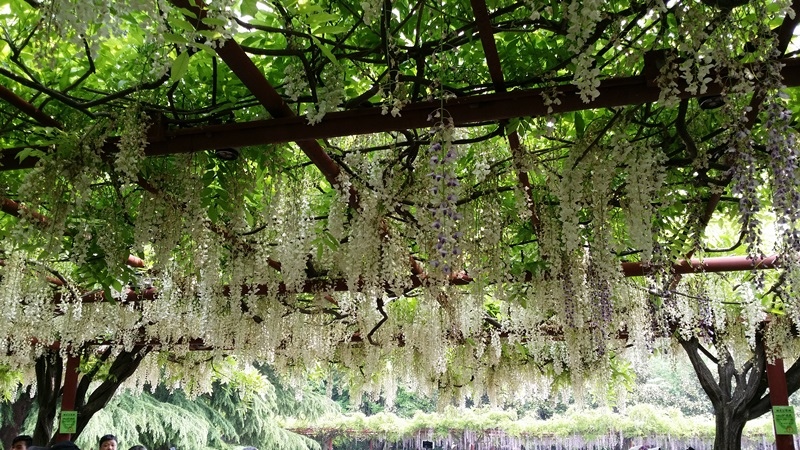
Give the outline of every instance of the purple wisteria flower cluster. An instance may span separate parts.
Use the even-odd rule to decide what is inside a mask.
[[[458,244],[462,234],[458,229],[458,221],[462,219],[462,215],[457,211],[460,183],[456,174],[457,148],[452,145],[450,137],[453,128],[445,126],[441,126],[432,130],[433,141],[427,151],[430,183],[429,192],[431,200],[428,209],[432,217],[430,225],[436,237],[436,242],[429,260],[431,265],[445,275],[449,275],[455,271],[461,254],[461,249]]]
[[[732,179],[731,188],[732,193],[739,198],[739,217],[744,235],[744,239],[749,255],[754,257],[762,255],[762,241],[760,221],[757,215],[761,209],[761,203],[758,191],[762,185],[751,134],[747,128],[743,127],[732,135],[728,152],[734,156],[734,164],[731,170]]]
[[[611,288],[607,280],[604,280],[594,259],[590,257],[587,272],[587,276],[590,287],[595,296],[596,301],[591,320],[595,330],[594,332],[597,336],[596,346],[596,350],[599,356],[605,354],[606,349],[605,344],[612,329],[611,323],[613,318],[613,304]]]
[[[791,112],[780,101],[769,101],[766,106],[766,118],[764,122],[764,128],[767,134],[766,139],[766,149],[769,155],[770,168],[772,172],[773,204],[777,222],[784,232],[789,233],[796,231],[797,223],[800,218],[800,181],[799,175],[800,154],[797,147],[796,137],[790,125],[792,119]],[[778,98],[785,98],[785,94],[778,92]]]

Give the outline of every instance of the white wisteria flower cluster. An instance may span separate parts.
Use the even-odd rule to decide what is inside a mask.
[[[603,19],[603,8],[604,2],[600,0],[587,0],[583,1],[573,0],[567,5],[565,14],[568,20],[567,39],[570,43],[570,51],[574,52],[575,75],[572,82],[576,86],[583,102],[588,103],[597,98],[600,94],[598,88],[600,84],[599,76],[600,71],[595,60],[591,57],[590,48],[594,46],[589,41],[596,24]]]
[[[322,84],[317,86],[316,92],[318,101],[306,111],[306,116],[309,124],[313,125],[321,122],[327,112],[336,111],[345,99],[343,79],[343,74],[341,68],[338,64],[333,64],[326,67],[322,75]],[[291,95],[297,95],[293,91]]]
[[[81,53],[85,47],[93,58],[100,56],[101,43],[110,39],[122,37],[132,32],[128,22],[135,19],[140,30],[143,42],[154,46],[151,75],[159,78],[169,71],[174,60],[167,55],[176,48],[180,55],[190,49],[211,51],[232,37],[232,30],[236,29],[232,9],[235,4],[234,0],[218,0],[202,4],[204,17],[198,21],[194,14],[181,8],[177,8],[167,0],[157,0],[158,8],[153,8],[153,1],[139,0],[89,0],[49,0],[42,3],[41,8],[44,24],[52,30],[54,35],[49,49],[43,51],[42,62],[56,63],[52,57],[57,54],[53,50],[59,41],[65,40],[73,44],[76,52]]]
[[[293,61],[288,64],[284,70],[284,91],[285,95],[294,101],[298,100],[300,96],[308,93],[309,87],[305,72],[300,61]]]
[[[144,150],[147,144],[147,131],[150,125],[148,116],[138,107],[133,107],[125,110],[119,119],[119,124],[116,126],[120,133],[120,137],[117,146],[119,149],[115,156],[115,168],[127,182],[134,182],[140,170],[140,164],[145,159],[145,154]]]

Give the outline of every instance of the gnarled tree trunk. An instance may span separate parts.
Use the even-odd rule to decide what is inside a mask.
[[[115,354],[109,346],[101,352],[91,354],[94,363],[80,376],[77,388],[75,409],[78,414],[77,431],[72,435],[73,439],[81,433],[91,418],[109,402],[121,384],[131,376],[151,349],[147,347],[140,347],[130,351],[124,350]],[[38,359],[36,364],[37,390],[35,399],[39,408],[33,439],[35,445],[46,446],[54,442],[56,435],[56,415],[63,393],[64,368],[63,359],[58,350],[49,350]],[[97,379],[100,368],[110,363],[107,373],[102,379]],[[99,385],[93,383],[101,380]],[[90,391],[90,385],[95,387]]]
[[[716,432],[714,446],[714,450],[741,450],[742,433],[747,420],[737,416],[730,411],[724,411],[724,407],[722,411],[716,411],[715,426]]]
[[[57,411],[62,386],[63,360],[57,350],[48,350],[37,359],[35,368],[37,380],[37,387],[36,400],[39,410],[33,436],[33,444],[39,446],[46,446],[50,443]]]
[[[771,406],[767,392],[768,385],[766,372],[767,358],[761,333],[757,333],[756,346],[751,357],[741,365],[737,365],[724,343],[711,342],[715,345],[716,355],[702,345],[696,336],[689,339],[678,338],[680,342],[689,357],[700,383],[713,405],[716,417],[716,432],[714,450],[740,450],[743,430],[746,422],[770,411]],[[800,360],[796,360],[786,373],[788,393],[792,394],[800,388]],[[708,366],[707,360],[716,365],[717,373],[716,379]]]

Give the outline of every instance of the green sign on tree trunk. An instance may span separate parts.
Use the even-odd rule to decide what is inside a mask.
[[[78,416],[77,411],[61,411],[60,421],[59,434],[72,434],[76,433],[77,429],[77,418]]]
[[[792,435],[797,433],[797,427],[795,417],[794,406],[773,406],[773,421],[776,435]]]

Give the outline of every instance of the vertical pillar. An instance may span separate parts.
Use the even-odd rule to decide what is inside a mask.
[[[768,382],[770,402],[772,406],[783,406],[788,405],[788,391],[783,361],[782,359],[776,358],[772,364],[768,363],[766,369]],[[794,450],[794,435],[781,435],[775,434],[776,450]]]
[[[62,397],[61,411],[75,411],[79,371],[79,357],[75,355],[70,354],[67,358]],[[55,441],[58,442],[71,439],[71,434],[65,433],[61,434],[61,421],[59,417],[59,432],[56,436]]]

